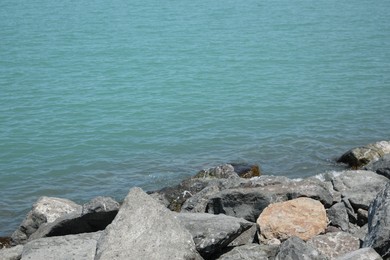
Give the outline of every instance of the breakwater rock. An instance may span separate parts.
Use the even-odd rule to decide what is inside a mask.
[[[132,188],[121,204],[108,197],[98,197],[82,206],[65,199],[42,197],[34,205],[20,226],[10,237],[2,239],[13,246],[0,250],[0,259],[199,259],[383,259],[390,259],[390,181],[385,173],[387,153],[377,153],[380,157],[367,160],[365,166],[338,172],[329,172],[303,179],[290,179],[286,177],[261,175],[258,165],[237,165],[227,164],[204,170],[175,186],[145,193],[141,188]]]

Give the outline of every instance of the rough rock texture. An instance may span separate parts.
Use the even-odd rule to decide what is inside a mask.
[[[360,208],[367,210],[370,204],[375,197],[379,190],[381,190],[384,186],[389,180],[385,177],[377,174],[373,172],[369,171],[357,170],[359,171],[345,171],[333,177],[332,181],[335,190],[341,192],[342,196],[349,201],[356,212]]]
[[[334,258],[359,249],[359,239],[346,232],[335,232],[322,235],[316,236],[310,239],[307,243],[316,249],[322,254],[330,258]]]
[[[228,247],[233,247],[242,245],[246,244],[250,244],[257,240],[258,236],[257,235],[257,227],[258,226],[254,225],[252,227],[242,233],[229,244]]]
[[[369,170],[377,173],[378,174],[382,175],[390,179],[390,154],[385,154],[384,156],[380,158],[376,161],[371,162],[363,168],[366,170]]]
[[[104,231],[98,243],[97,248],[96,260],[111,259],[201,259],[195,248],[195,244],[189,231],[184,228],[176,217],[174,213],[170,211],[145,193],[139,188],[132,188],[126,197],[117,215],[114,220]]]
[[[246,244],[248,245],[244,245],[233,248],[232,250],[224,254],[217,259],[219,260],[263,260],[274,259],[276,254],[278,250],[278,246],[272,246],[256,244]]]
[[[282,243],[279,249],[279,252],[276,257],[276,260],[326,260],[326,257],[322,255],[315,249],[311,246],[307,244],[301,239],[297,237],[293,236],[295,237],[291,237]]]
[[[327,210],[327,215],[331,225],[337,227],[338,227],[343,231],[348,231],[349,227],[349,220],[347,210],[344,204],[345,203],[340,202],[335,204]]]
[[[383,258],[390,258],[390,182],[387,182],[386,186],[377,194],[377,196],[370,206],[368,216],[368,233],[365,238],[363,243],[363,247],[371,247],[375,249]]]
[[[23,246],[21,245],[17,245],[17,246],[9,248],[5,248],[0,250],[0,259],[3,260],[17,260],[21,259],[22,252],[23,250]]]
[[[257,221],[260,228],[260,241],[264,241],[274,239],[285,240],[292,236],[296,236],[306,241],[307,240],[314,236],[324,232],[328,223],[326,212],[324,206],[318,201],[308,198],[302,197],[285,202],[275,203],[270,205],[262,212]]]
[[[30,236],[32,234],[44,223],[49,223],[53,222],[60,217],[70,213],[81,213],[82,208],[83,207],[69,200],[60,198],[48,197],[41,197],[33,206],[31,211],[29,212],[24,220],[17,230],[12,234],[11,238],[15,244],[20,244],[25,243]]]
[[[338,162],[345,163],[354,168],[358,168],[378,159],[386,154],[390,153],[390,141],[381,141],[379,142],[360,147],[354,148],[348,151],[341,156],[338,160]]]
[[[257,177],[261,175],[261,171],[259,166],[255,164],[239,163],[232,163],[231,165],[233,166],[234,170],[241,178],[248,178]]]
[[[221,215],[216,215],[204,213],[181,213],[177,215],[177,217],[187,230],[188,229],[192,236],[198,251],[202,256],[208,258],[213,255],[221,253],[226,246],[245,231],[256,225],[246,220],[220,214]]]
[[[93,213],[104,212],[117,211],[119,210],[120,204],[116,201],[110,197],[105,197],[99,196],[86,203],[82,206],[82,215]]]
[[[43,238],[32,241],[25,244],[23,250],[21,259],[23,260],[32,259],[30,260],[47,259],[66,260],[70,259],[85,260],[93,260],[95,256],[96,246],[97,242],[102,232],[97,232],[95,233],[90,233],[84,234],[63,236],[47,238]]]
[[[370,248],[362,248],[355,251],[353,251],[339,257],[335,258],[335,260],[382,260],[382,258],[374,249]]]

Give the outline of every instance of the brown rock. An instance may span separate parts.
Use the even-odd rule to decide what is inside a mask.
[[[324,206],[318,201],[308,198],[302,197],[293,200],[271,204],[263,211],[257,220],[257,223],[260,228],[260,232],[259,239],[262,241],[273,239],[285,240],[292,236],[296,236],[305,241],[325,231],[328,221]]]

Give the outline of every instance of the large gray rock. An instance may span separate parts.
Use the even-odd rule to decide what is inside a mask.
[[[81,213],[82,206],[77,204],[72,201],[66,199],[51,197],[47,197],[43,196],[33,206],[31,211],[29,212],[24,220],[16,231],[11,236],[13,243],[17,244],[21,244],[25,243],[32,233],[33,234],[43,223],[50,223],[54,222],[58,218],[70,213]]]
[[[379,142],[360,147],[354,148],[348,151],[341,156],[338,160],[338,162],[345,163],[354,168],[358,168],[378,159],[386,154],[390,153],[390,141],[381,141]]]
[[[370,248],[362,248],[355,251],[353,251],[339,257],[335,258],[335,260],[382,260],[382,258],[374,249]]]
[[[349,220],[347,210],[344,204],[345,203],[340,202],[335,204],[327,210],[327,215],[331,225],[337,227],[338,227],[343,231],[348,231],[349,227]]]
[[[335,174],[332,180],[333,185],[335,190],[339,191],[345,199],[348,199],[356,213],[359,208],[367,210],[371,202],[372,202],[379,190],[381,190],[384,186],[389,180],[385,177],[377,174],[373,172],[369,171],[357,170],[359,171],[345,171]]]
[[[221,253],[226,246],[245,231],[255,226],[255,224],[243,219],[233,217],[220,214],[221,215],[216,215],[204,213],[181,213],[176,216],[186,228],[189,230],[192,236],[198,251],[203,257],[208,258],[214,255]]]
[[[306,242],[316,249],[322,254],[327,257],[331,259],[359,249],[360,244],[359,239],[346,232],[333,232],[322,235],[316,236]]]
[[[371,162],[363,168],[366,170],[369,170],[377,173],[378,174],[382,175],[390,179],[390,154],[387,154],[385,155],[376,161]]]
[[[23,247],[22,245],[17,245],[17,246],[9,248],[6,248],[0,249],[0,259],[3,260],[20,260],[22,255]]]
[[[88,233],[103,230],[114,220],[119,208],[119,203],[109,197],[97,197],[82,206],[82,212],[70,213],[58,218],[54,222],[42,224],[29,238],[28,241],[44,237],[61,236],[73,234]]]
[[[98,243],[97,248],[96,260],[115,259],[119,260],[132,259],[202,259],[195,249],[195,244],[189,231],[182,226],[176,215],[144,192],[139,188],[133,188],[126,197],[117,215],[114,220],[104,231]]]
[[[274,246],[255,244],[248,244],[246,245],[238,246],[234,248],[230,251],[224,254],[217,259],[219,260],[265,260],[274,259],[276,254],[278,250],[278,246]]]
[[[375,249],[383,258],[390,258],[390,182],[387,182],[386,186],[378,193],[375,199],[370,206],[369,210],[368,221],[368,233],[365,238],[363,243],[363,247],[371,247]]]
[[[32,241],[25,244],[23,249],[22,256],[21,260],[35,260],[46,259],[67,260],[71,259],[78,260],[93,260],[95,256],[96,246],[97,242],[102,232],[97,232],[95,233],[90,233],[47,238],[43,238]]]
[[[279,252],[276,257],[276,260],[326,260],[326,257],[320,254],[316,249],[311,246],[307,244],[301,239],[297,237],[290,237],[290,238],[283,242],[279,248]]]

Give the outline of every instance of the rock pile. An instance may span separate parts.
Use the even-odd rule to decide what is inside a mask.
[[[11,236],[12,247],[0,249],[0,259],[168,259],[350,259],[390,259],[390,181],[384,173],[389,169],[388,155],[375,150],[376,155],[360,160],[365,162],[365,166],[359,165],[360,169],[326,173],[304,179],[293,179],[277,176],[261,176],[258,166],[231,165],[227,164],[203,171],[173,187],[146,193],[139,188],[132,188],[121,205],[111,198],[99,197],[83,205],[78,205],[72,201],[55,198],[43,197],[37,201],[20,226]],[[380,142],[380,145],[370,145],[365,147],[383,147],[390,142]]]

